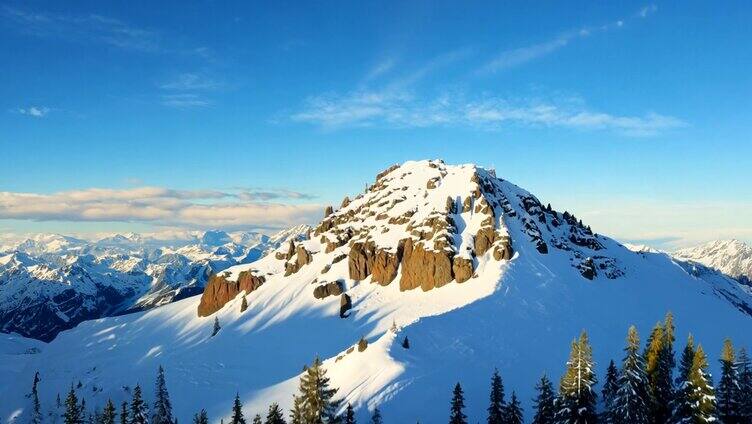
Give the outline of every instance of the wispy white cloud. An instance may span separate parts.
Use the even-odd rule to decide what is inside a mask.
[[[173,78],[159,85],[159,88],[166,90],[184,91],[199,90],[212,90],[220,88],[224,85],[223,84],[202,74],[194,73],[182,73],[177,75]]]
[[[222,88],[224,84],[203,74],[195,73],[182,73],[169,80],[157,86],[164,92],[160,96],[161,104],[170,107],[181,109],[199,108],[209,106],[214,103],[207,95],[207,93]]]
[[[282,227],[304,222],[310,222],[321,213],[321,206],[313,204],[292,204],[279,202],[285,200],[310,200],[314,196],[289,190],[179,190],[156,187],[139,187],[130,189],[110,189],[94,188],[45,194],[16,192],[0,192],[0,219],[13,219],[43,221],[84,221],[139,222],[161,225],[215,227],[231,228],[236,227]]]
[[[162,105],[180,109],[186,109],[206,107],[211,105],[212,101],[199,94],[193,93],[177,93],[173,94],[162,94],[160,97],[160,102]]]
[[[578,39],[589,37],[595,34],[623,28],[629,20],[646,18],[657,11],[657,5],[652,4],[643,7],[634,15],[628,18],[624,18],[596,26],[587,26],[579,29],[567,31],[543,42],[502,51],[475,71],[479,75],[484,75],[498,73],[519,66],[548,55],[565,47]]]
[[[37,118],[42,118],[46,116],[51,110],[50,108],[42,106],[30,106],[25,108],[23,107],[15,109],[14,111],[20,114],[29,116]]]
[[[292,115],[294,121],[317,125],[325,129],[337,129],[345,127],[358,127],[381,126],[399,128],[415,128],[435,126],[460,127],[472,127],[491,130],[498,130],[510,126],[549,127],[559,127],[583,130],[599,130],[610,131],[628,136],[653,136],[665,131],[686,126],[681,119],[650,112],[639,116],[614,114],[590,109],[581,101],[535,100],[515,100],[498,97],[469,100],[457,93],[448,93],[428,100],[424,100],[410,95],[391,92],[376,92],[358,91],[343,96],[327,95],[309,98],[301,111]]]

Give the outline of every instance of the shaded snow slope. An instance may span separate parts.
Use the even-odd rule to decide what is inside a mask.
[[[365,420],[369,410],[378,404],[386,422],[446,423],[452,386],[459,380],[465,390],[469,422],[484,421],[491,372],[498,367],[508,392],[517,391],[529,419],[534,385],[544,371],[556,382],[563,371],[571,339],[587,328],[601,376],[610,358],[620,360],[628,325],[636,324],[644,340],[650,329],[669,310],[674,312],[679,345],[690,330],[714,358],[726,336],[747,347],[752,341],[751,297],[732,280],[708,268],[699,269],[660,253],[631,251],[613,240],[596,234],[571,215],[553,211],[524,190],[472,165],[448,166],[440,162],[408,162],[380,176],[367,193],[346,202],[317,226],[311,239],[296,244],[307,252],[303,266],[285,245],[253,264],[236,266],[226,271],[227,285],[247,271],[263,277],[265,282],[246,296],[249,308],[241,313],[242,294],[235,297],[210,316],[198,317],[199,298],[194,297],[141,313],[89,321],[63,333],[26,362],[1,397],[0,416],[4,421],[15,415],[22,416],[35,369],[43,376],[40,390],[45,411],[54,410],[54,398],[80,379],[87,405],[101,405],[111,396],[117,403],[129,397],[133,384],[140,382],[151,400],[155,373],[161,363],[165,368],[173,405],[180,421],[187,422],[196,411],[205,407],[214,423],[229,415],[233,395],[238,392],[245,405],[246,417],[262,411],[274,400],[288,409],[303,365],[319,354],[339,391],[338,396],[358,408],[359,420]],[[456,279],[430,288],[402,284],[404,261],[387,284],[372,282],[373,274],[357,280],[352,277],[351,252],[356,243],[369,243],[394,255],[406,239],[436,254],[471,260],[473,276],[459,284]],[[353,304],[345,318],[340,318],[340,296],[315,299],[313,289],[324,282],[339,282]],[[482,255],[472,255],[481,247],[475,242],[491,216],[496,239]],[[510,241],[514,256],[494,255],[494,247]],[[354,347],[363,335],[370,343],[363,353]],[[215,316],[223,327],[216,336],[210,337]],[[407,335],[411,349],[404,349],[400,342]],[[493,210],[484,213],[483,200]]]

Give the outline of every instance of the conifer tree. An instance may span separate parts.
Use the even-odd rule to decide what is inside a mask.
[[[673,315],[669,312],[666,316],[664,322],[656,324],[648,340],[644,356],[646,370],[648,381],[648,390],[650,398],[650,413],[651,421],[660,424],[665,424],[671,417],[671,406],[674,397],[673,378],[673,370],[675,366],[674,349],[674,332]]]
[[[194,415],[193,424],[209,424],[208,417],[207,413],[205,409],[201,409],[199,412]]]
[[[611,360],[608,367],[602,390],[602,396],[604,408],[600,418],[599,422],[603,424],[616,424],[616,411],[615,413],[616,405],[615,400],[617,395],[618,387],[618,382],[619,372],[613,360]]]
[[[142,398],[142,391],[138,383],[134,388],[132,400],[130,405],[129,424],[148,424],[148,412],[147,407],[145,403]]]
[[[344,422],[344,424],[356,424],[356,421],[354,411],[352,405],[348,403],[345,413]]]
[[[404,349],[408,349],[410,348],[410,344],[408,339],[407,336],[405,336],[402,342],[402,346]]]
[[[718,398],[718,415],[722,422],[726,424],[739,424],[740,414],[738,401],[739,397],[738,393],[740,382],[738,377],[735,353],[731,340],[725,339],[720,359],[721,367],[721,375],[717,392]]]
[[[338,389],[330,387],[330,380],[326,375],[326,371],[323,367],[320,359],[316,357],[312,365],[306,369],[300,381],[300,398],[302,403],[303,423],[318,423],[327,424],[340,422],[336,413],[340,402],[332,400]]]
[[[232,415],[230,423],[233,424],[246,424],[242,410],[242,404],[239,397],[239,395],[237,392],[234,401],[232,411]]]
[[[515,392],[513,390],[510,401],[505,407],[504,418],[504,424],[523,424],[523,416],[521,406]]]
[[[32,400],[32,414],[30,422],[33,424],[42,424],[42,415],[38,392],[38,385],[40,381],[39,372],[35,372],[32,389],[30,396]]]
[[[128,406],[127,402],[123,401],[121,405],[120,418],[120,424],[128,424],[129,422],[128,410]]]
[[[746,423],[752,423],[752,364],[747,353],[746,349],[742,348],[739,352],[737,363],[737,370],[739,377],[739,389],[737,392],[737,403],[739,406],[740,421]]]
[[[73,385],[72,384],[70,390],[66,398],[65,403],[66,410],[63,416],[64,422],[66,424],[81,424],[84,422],[83,418],[82,409],[78,401]]]
[[[172,408],[166,383],[163,366],[159,365],[155,388],[155,399],[152,418],[152,424],[173,424]]]
[[[375,407],[372,414],[371,419],[371,424],[383,424],[383,420],[380,411],[378,407]]]
[[[488,412],[487,424],[504,424],[504,410],[505,406],[504,393],[504,389],[502,379],[497,370],[495,369],[492,376],[490,396],[490,404],[487,410]]]
[[[213,326],[212,337],[216,335],[221,329],[221,327],[219,323],[218,318],[216,315],[215,318]]]
[[[534,404],[536,412],[533,419],[533,424],[554,424],[555,412],[555,395],[552,383],[551,382],[546,375],[543,375],[536,386],[537,395],[534,400]]]
[[[263,424],[262,418],[261,418],[260,414],[256,414],[253,419],[252,422],[252,424]]]
[[[304,424],[303,398],[301,396],[297,396],[293,395],[293,407],[290,413],[291,424]]]
[[[688,337],[685,347],[682,352],[679,367],[679,373],[676,380],[676,389],[674,400],[671,423],[679,423],[690,422],[692,415],[692,403],[693,388],[690,381],[690,376],[695,354],[694,340],[691,334]]]
[[[453,391],[453,395],[451,403],[450,415],[449,424],[467,424],[466,416],[463,411],[464,409],[464,396],[463,391],[459,382],[458,382],[455,387]]]
[[[285,419],[284,421],[283,413],[278,404],[275,402],[270,405],[268,412],[266,417],[265,424],[286,424]]]
[[[593,370],[594,366],[591,349],[586,332],[583,331],[579,339],[572,342],[570,357],[567,363],[567,369],[561,380],[559,394],[559,399],[557,407],[556,422],[562,424],[586,424],[595,423],[597,419],[596,408],[596,401],[597,395],[594,390],[597,380]]]
[[[647,383],[647,377],[644,366],[643,357],[639,354],[640,344],[638,333],[635,327],[631,326],[628,331],[627,344],[625,351],[625,357],[623,361],[618,381],[618,388],[615,400],[615,413],[614,417],[618,423],[629,424],[646,424],[650,421],[649,412],[649,403]]]
[[[101,418],[99,422],[102,424],[115,424],[116,420],[116,408],[114,404],[111,399],[108,399],[102,413]]]
[[[704,423],[717,421],[715,395],[711,377],[707,370],[708,365],[706,356],[701,346],[699,344],[694,356],[690,377],[691,384],[693,388],[692,404],[694,408],[693,421],[697,423]]]

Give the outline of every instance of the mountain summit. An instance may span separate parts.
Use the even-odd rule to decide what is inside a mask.
[[[460,380],[465,391],[469,422],[484,421],[490,376],[496,367],[504,377],[505,386],[516,391],[528,412],[535,383],[543,372],[555,379],[561,375],[571,340],[587,328],[599,371],[612,359],[621,358],[624,334],[631,323],[645,334],[670,310],[675,316],[679,343],[690,330],[706,346],[719,346],[727,335],[742,345],[752,343],[752,298],[736,281],[716,271],[679,261],[663,253],[633,252],[612,239],[596,233],[571,213],[558,211],[491,171],[474,165],[451,166],[439,161],[416,161],[388,168],[361,194],[343,199],[339,208],[328,207],[308,238],[288,241],[256,262],[234,266],[211,277],[202,295],[140,313],[85,322],[42,347],[17,374],[0,376],[10,383],[0,413],[7,417],[26,406],[24,394],[37,369],[44,380],[39,392],[45,405],[69,388],[71,378],[81,376],[87,405],[100,406],[110,397],[118,403],[128,397],[127,388],[140,382],[150,398],[150,383],[159,364],[166,368],[176,417],[185,422],[201,407],[216,421],[229,415],[233,394],[238,393],[249,413],[263,412],[272,401],[289,409],[302,367],[319,355],[340,399],[356,408],[362,421],[378,406],[386,422],[445,422],[451,388]]]

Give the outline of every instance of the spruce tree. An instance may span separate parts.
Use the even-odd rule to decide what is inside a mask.
[[[35,372],[35,373],[30,396],[32,400],[32,414],[30,422],[33,424],[41,424],[43,419],[41,409],[41,405],[39,400],[38,387],[38,383],[40,382],[39,371]]]
[[[650,422],[647,380],[643,359],[639,352],[640,346],[639,336],[635,327],[631,326],[628,331],[627,344],[625,351],[625,357],[623,361],[618,381],[618,388],[615,400],[615,413],[614,417],[618,423],[629,424],[646,424]]]
[[[326,376],[326,372],[320,359],[316,357],[312,365],[306,369],[300,381],[300,398],[302,403],[303,423],[320,423],[325,424],[338,423],[337,411],[339,407],[339,402],[333,400],[338,389],[330,387],[330,379]]]
[[[543,375],[536,386],[537,395],[534,400],[534,404],[536,412],[533,419],[533,424],[554,424],[555,412],[555,395],[552,383],[551,382],[546,375]]]
[[[725,339],[720,359],[721,367],[721,376],[719,382],[717,394],[718,396],[718,415],[722,422],[726,424],[738,424],[740,419],[739,402],[738,404],[739,397],[738,393],[740,382],[738,377],[735,353],[731,340]]]
[[[383,420],[380,411],[378,407],[375,407],[372,414],[371,419],[371,424],[383,424]]]
[[[297,396],[293,395],[293,406],[290,415],[291,424],[304,424],[304,414],[303,405],[304,401],[302,396]]]
[[[345,413],[344,422],[344,424],[356,424],[356,421],[354,411],[352,405],[348,403]]]
[[[410,344],[409,339],[405,336],[401,344],[404,349],[408,349],[410,348]]]
[[[63,416],[64,422],[66,424],[81,424],[84,422],[83,418],[82,409],[78,401],[73,384],[71,387],[65,401],[65,412]]]
[[[673,370],[675,366],[675,362],[673,346],[674,342],[674,327],[672,315],[669,311],[666,316],[664,322],[656,324],[648,340],[644,355],[648,384],[648,390],[650,397],[650,412],[651,422],[665,424],[671,418],[671,407],[674,395],[673,380]]]
[[[103,411],[100,422],[102,424],[115,424],[116,420],[116,409],[115,405],[111,399],[108,399]]]
[[[690,379],[693,390],[692,398],[691,398],[694,411],[692,417],[694,423],[704,423],[717,421],[715,395],[711,377],[707,370],[708,365],[706,356],[701,346],[698,346],[693,359],[692,368],[690,374]]]
[[[490,396],[490,404],[487,410],[488,412],[487,424],[504,424],[504,410],[505,406],[504,393],[504,389],[502,379],[497,370],[495,369],[492,376]]]
[[[739,352],[737,363],[737,370],[739,377],[739,389],[737,392],[737,403],[739,406],[740,421],[746,423],[752,423],[752,364],[747,353],[746,349],[742,348]]]
[[[618,384],[619,372],[613,360],[611,360],[607,369],[605,380],[602,390],[603,410],[599,422],[603,424],[616,424],[616,403],[615,401],[619,385]]]
[[[510,401],[505,407],[504,418],[504,424],[523,424],[523,416],[521,406],[515,392],[513,390]]]
[[[455,387],[453,391],[453,395],[451,403],[449,424],[467,424],[466,416],[463,411],[464,409],[464,396],[463,391],[459,382],[458,382]]]
[[[266,417],[265,424],[286,424],[285,419],[284,421],[283,413],[278,404],[275,402],[270,405],[268,412]]]
[[[166,383],[163,366],[159,365],[155,386],[155,399],[152,418],[152,424],[173,424],[172,408]]]
[[[252,424],[263,424],[263,422],[260,414],[256,414],[253,419],[252,422]]]
[[[201,409],[199,412],[194,415],[193,424],[209,424],[209,422],[207,412],[205,409]]]
[[[557,423],[566,424],[586,424],[595,423],[597,419],[596,408],[597,393],[593,390],[597,380],[593,370],[594,366],[591,349],[586,332],[583,331],[579,339],[572,342],[570,357],[567,363],[567,369],[561,380],[556,418]]]
[[[694,339],[690,334],[681,356],[676,384],[676,393],[675,391],[671,423],[688,423],[692,418],[692,403],[693,388],[691,384],[690,377],[695,354]]]
[[[147,407],[145,403],[142,398],[142,391],[138,383],[134,388],[132,400],[130,405],[130,409],[129,424],[144,424],[148,423],[148,412]]]
[[[127,402],[123,401],[121,405],[120,418],[120,424],[128,424],[129,422],[128,410],[128,406]]]
[[[237,392],[233,403],[232,414],[230,424],[246,424],[242,410],[242,405],[239,396]]]

